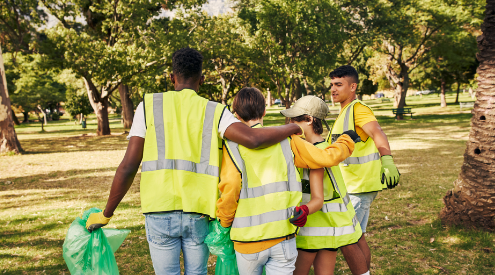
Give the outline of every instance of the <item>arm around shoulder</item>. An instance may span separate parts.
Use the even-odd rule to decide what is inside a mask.
[[[324,149],[320,149],[297,136],[293,136],[291,140],[291,147],[295,157],[294,159],[296,167],[303,168],[318,169],[320,168],[336,166],[337,165],[351,155],[354,149],[354,143],[348,135],[342,135],[335,143],[330,145]]]

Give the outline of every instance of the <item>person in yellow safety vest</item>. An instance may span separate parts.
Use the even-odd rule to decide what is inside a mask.
[[[362,235],[362,231],[345,186],[338,164],[334,166],[325,168],[325,175],[323,179],[324,197],[324,206],[315,213],[308,216],[306,225],[301,228],[296,238],[297,246],[299,253],[294,274],[299,275],[305,275],[309,273],[310,267],[314,266],[315,274],[333,274],[335,266],[337,251],[340,248],[353,275],[369,274],[364,254],[357,244]],[[325,118],[329,111],[328,107],[323,100],[315,96],[306,96],[301,98],[289,109],[281,111],[284,116],[290,118],[292,123],[299,125],[304,131],[305,139],[318,148],[324,148],[329,145],[322,136],[323,130],[323,123],[328,127]],[[315,170],[299,169],[302,178],[303,190],[302,204],[312,198],[312,188],[314,183],[307,185],[307,179],[311,177]],[[354,142],[359,142],[359,136],[351,130],[343,133],[352,137]]]
[[[185,274],[207,274],[207,264],[209,252],[204,240],[208,233],[209,218],[215,218],[222,148],[222,141],[224,137],[249,148],[264,147],[276,144],[290,136],[302,132],[297,125],[289,125],[259,129],[254,129],[239,122],[225,106],[198,96],[197,92],[204,79],[202,72],[203,57],[196,49],[182,48],[174,53],[172,59],[173,73],[170,78],[176,90],[162,93],[147,94],[137,108],[129,135],[130,141],[124,158],[118,168],[114,178],[105,210],[89,216],[86,226],[90,232],[107,224],[130,187],[142,161],[140,188],[141,205],[145,218],[146,233],[155,274],[180,274],[180,258],[183,251]]]
[[[231,226],[231,238],[234,243],[240,275],[261,274],[264,266],[267,274],[292,274],[297,255],[297,250],[294,237],[298,226],[305,226],[307,215],[320,209],[323,202],[323,187],[322,183],[323,169],[312,170],[311,180],[312,198],[303,205],[297,206],[301,201],[301,187],[300,179],[295,167],[295,163],[304,167],[310,166],[315,169],[319,166],[336,165],[351,154],[354,143],[349,136],[343,135],[332,145],[324,147],[326,151],[320,150],[297,136],[293,136],[291,140],[285,140],[275,145],[259,150],[251,150],[226,139],[224,143],[224,150],[219,188],[222,194],[217,203],[217,215],[223,228]],[[261,92],[255,88],[242,88],[234,99],[233,110],[236,116],[247,125],[256,128],[262,127],[265,110],[265,100]],[[292,151],[297,152],[295,157]]]
[[[356,90],[359,82],[358,73],[352,66],[345,65],[338,68],[330,73],[331,83],[331,91],[334,102],[340,103],[341,111],[332,128],[330,138],[334,143],[342,133],[348,130],[353,130],[361,137],[361,142],[356,142],[356,148],[352,155],[340,164],[342,175],[362,229],[365,234],[370,211],[371,204],[378,192],[386,188],[392,189],[399,183],[400,175],[391,155],[390,146],[387,137],[381,128],[371,109],[361,101],[356,98]],[[369,268],[371,260],[371,253],[364,236],[357,243],[365,254]]]

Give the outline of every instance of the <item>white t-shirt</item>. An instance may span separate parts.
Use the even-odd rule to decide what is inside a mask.
[[[143,103],[141,101],[137,107],[133,119],[133,123],[128,136],[127,135],[127,139],[130,139],[130,137],[135,136],[145,138],[146,134],[146,126],[145,122],[144,113]],[[218,130],[219,137],[223,139],[226,130],[232,123],[240,122],[227,108],[223,113],[220,119]]]

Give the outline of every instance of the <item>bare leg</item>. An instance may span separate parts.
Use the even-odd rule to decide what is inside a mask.
[[[298,250],[298,254],[297,259],[295,265],[295,270],[293,274],[296,275],[306,275],[308,274],[312,264],[317,254],[317,253],[306,252],[301,250]]]
[[[333,251],[321,250],[317,253],[316,258],[314,261],[314,270],[316,275],[333,275],[335,267],[337,251]]]
[[[365,235],[364,232],[361,238],[358,242],[357,244],[363,253],[365,257],[368,270],[370,269],[371,255],[370,249],[365,239]]]
[[[363,252],[358,245],[359,244],[351,244],[353,245],[348,245],[340,248],[351,271],[353,275],[360,275],[365,273],[370,269],[367,267],[367,263]]]

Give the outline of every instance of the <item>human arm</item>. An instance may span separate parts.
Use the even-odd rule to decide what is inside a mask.
[[[220,221],[222,227],[230,227],[234,219],[238,203],[241,187],[241,175],[240,173],[231,159],[227,151],[225,145],[223,148],[223,154],[219,187],[221,194],[220,198],[217,201],[217,209],[216,213],[217,217]]]
[[[361,127],[366,134],[373,139],[374,142],[381,156],[390,155],[391,155],[391,152],[389,143],[387,137],[380,126],[377,121],[372,121],[367,123]]]
[[[302,227],[306,224],[307,220],[307,216],[316,212],[322,208],[324,200],[323,192],[323,183],[324,169],[312,169],[309,174],[311,193],[311,200],[307,204],[295,207],[294,212],[294,217],[288,220],[295,226]]]
[[[317,169],[325,167],[331,167],[337,165],[351,155],[354,149],[354,141],[347,135],[343,135],[338,138],[336,142],[323,149],[318,148],[312,144],[304,140],[297,136],[292,136],[291,143],[291,148],[294,153],[295,158],[294,159],[295,165],[300,168],[304,168]]]
[[[101,224],[100,227],[106,225],[108,222],[110,217],[112,217],[115,210],[129,189],[139,168],[143,156],[144,138],[134,136],[130,138],[130,140],[125,155],[116,172],[111,188],[106,207],[102,214],[96,213],[91,214],[87,222],[86,227],[88,228],[91,224],[95,223]],[[104,225],[100,223],[102,218],[103,217],[97,218],[97,214],[102,215],[108,219]]]
[[[382,178],[382,183],[385,182],[390,189],[395,187],[398,185],[400,178],[400,174],[394,162],[392,157],[389,143],[387,137],[381,128],[377,121],[371,121],[362,126],[363,131],[372,138],[381,156],[382,166],[381,172]]]
[[[296,134],[301,134],[302,132],[301,128],[295,124],[289,124],[281,126],[268,127],[260,128],[252,128],[240,122],[235,122],[237,123],[233,123],[225,130],[224,137],[230,140],[246,147],[250,149],[261,147],[267,147],[278,143],[290,136]]]
[[[311,196],[311,200],[306,204],[309,210],[309,215],[314,213],[321,209],[323,205],[324,199],[323,181],[324,173],[324,168],[320,169],[314,169],[310,170],[309,176],[310,184]]]

